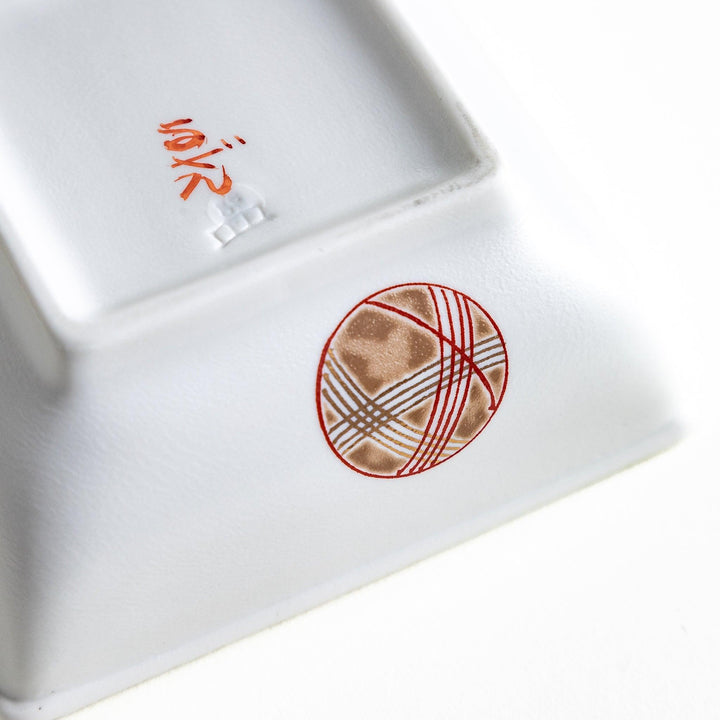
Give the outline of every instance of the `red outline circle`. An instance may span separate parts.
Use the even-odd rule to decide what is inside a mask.
[[[334,453],[347,467],[364,476],[383,479],[397,479],[411,476],[425,472],[434,468],[452,458],[473,442],[484,430],[497,412],[504,397],[509,375],[509,362],[507,348],[504,338],[497,324],[491,315],[478,303],[471,297],[463,292],[447,286],[435,283],[412,282],[399,284],[385,288],[368,296],[356,304],[342,319],[329,337],[322,351],[318,368],[316,380],[316,407],[320,426],[326,441]],[[417,286],[424,287],[430,286],[460,294],[474,305],[479,308],[496,331],[505,355],[505,375],[503,385],[496,403],[496,408],[485,423],[472,438],[454,453],[436,463],[430,467],[405,473],[401,475],[382,475],[368,472],[355,467],[340,454],[332,442],[326,429],[322,411],[321,387],[322,381],[322,372],[327,354],[334,338],[347,319],[360,307],[377,296],[400,288]]]

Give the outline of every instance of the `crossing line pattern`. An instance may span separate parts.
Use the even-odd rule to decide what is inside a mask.
[[[323,433],[334,453],[353,470],[374,477],[402,477],[426,471],[455,455],[480,434],[499,407],[507,384],[507,349],[500,330],[488,313],[467,295],[442,285],[430,284],[405,284],[383,290],[363,300],[347,314],[327,341],[318,368],[316,391],[318,415]]]

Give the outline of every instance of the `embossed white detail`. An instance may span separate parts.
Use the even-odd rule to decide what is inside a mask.
[[[209,203],[207,212],[209,217],[217,226],[212,232],[213,236],[224,246],[249,229],[267,219],[264,199],[260,193],[247,186],[237,186],[225,196],[214,198]]]

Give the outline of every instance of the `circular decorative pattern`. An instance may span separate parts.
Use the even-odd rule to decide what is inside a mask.
[[[359,303],[343,319],[327,341],[319,363],[316,392],[319,421],[330,447],[345,464],[360,473],[375,477],[400,477],[420,473],[445,461],[467,446],[486,426],[502,401],[507,382],[507,351],[500,330],[488,313],[467,295],[442,285],[417,283],[400,285],[380,291]]]

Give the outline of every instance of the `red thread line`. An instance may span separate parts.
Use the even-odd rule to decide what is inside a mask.
[[[425,446],[420,456],[413,466],[412,472],[421,472],[426,464],[425,460],[431,447],[434,445],[434,439],[440,433],[447,411],[449,400],[452,393],[455,382],[455,366],[456,360],[454,323],[445,291],[442,288],[441,292],[445,305],[451,336],[450,341],[451,352],[449,364],[449,377],[447,386],[445,390],[443,404],[433,432],[431,426],[429,434],[431,438]],[[437,326],[442,330],[442,324],[440,321]]]
[[[464,413],[473,377],[472,373],[469,373],[465,382],[465,389],[459,411],[455,417],[455,420],[445,439],[444,443],[436,455],[436,459],[442,456],[449,442],[454,436],[458,425]],[[467,315],[469,338],[469,346],[474,348],[474,331],[472,314],[466,297],[463,296],[463,301]],[[459,302],[459,297],[456,292],[456,299],[462,323],[462,309]]]
[[[367,304],[376,306],[391,312],[399,314],[414,322],[438,337],[442,341],[449,344],[452,344],[449,338],[419,318],[398,308],[372,300],[368,300]],[[495,411],[497,408],[495,397],[491,386],[484,374],[473,360],[467,357],[466,353],[455,345],[454,350],[461,353],[477,375],[488,392],[491,400],[489,407],[490,411]]]
[[[453,421],[458,400],[460,396],[462,379],[466,364],[465,356],[460,354],[460,366],[458,370],[457,383],[455,379],[455,352],[452,363],[453,373],[452,381],[453,401],[448,414],[443,413],[444,424],[442,430],[435,434],[435,440],[432,444],[428,457],[418,468],[419,472],[435,466],[438,461],[437,451],[444,438],[450,438],[447,434],[448,428]],[[457,293],[452,289],[453,296],[458,309],[458,317],[460,321],[460,345],[465,348],[465,324]],[[448,313],[448,318],[450,322],[450,338],[455,344],[455,326],[446,291],[442,290]],[[450,387],[448,387],[448,400],[450,396]]]
[[[460,392],[460,384],[462,381],[463,373],[465,366],[465,360],[463,355],[461,355],[458,371],[458,379],[455,383],[454,374],[452,384],[453,388],[453,399],[449,413],[443,415],[444,424],[441,431],[435,434],[436,439],[431,443],[428,458],[418,468],[418,470],[423,470],[433,466],[436,460],[436,451],[445,436],[449,427],[453,420],[455,410]],[[454,344],[456,340],[452,313],[446,292],[443,289],[442,293],[446,304],[451,330],[451,338]],[[463,347],[465,343],[465,331],[464,322],[457,295],[453,290],[454,298],[459,311],[460,329],[460,340]],[[452,367],[454,372],[455,362],[455,353],[453,353]],[[445,404],[449,398],[449,391]]]
[[[437,417],[437,423],[435,424],[436,417],[432,413],[425,428],[422,441],[418,447],[419,457],[413,462],[408,463],[408,468],[411,473],[420,471],[420,464],[425,457],[430,446],[436,434],[439,430],[447,405],[449,394],[452,388],[454,373],[454,353],[451,351],[449,362],[447,385],[443,391],[442,383],[438,386],[436,397],[439,400],[441,392],[443,397],[442,407]],[[438,326],[438,330],[442,332],[443,325],[439,307],[436,297],[432,290],[428,286],[428,290],[432,293],[435,307]],[[444,345],[441,339],[439,342],[439,350],[442,356],[444,352]],[[450,325],[452,331],[452,318],[450,318]],[[432,433],[433,428],[436,428],[435,433]]]
[[[441,394],[443,390],[444,368],[444,347],[439,330],[438,330],[440,362],[440,371],[432,409],[421,440],[410,459],[396,474],[401,475],[413,462],[426,440],[438,408]],[[435,309],[438,327],[442,328],[439,308],[436,297],[433,291],[432,287],[428,286],[428,290],[432,299]],[[368,304],[373,304],[388,310],[395,311],[394,307],[373,301],[368,301]],[[397,310],[402,314],[407,314],[402,311]]]

